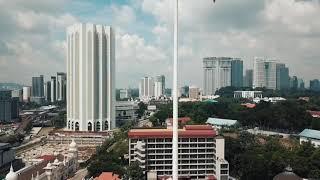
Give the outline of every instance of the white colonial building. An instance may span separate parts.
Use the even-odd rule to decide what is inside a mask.
[[[115,44],[115,37],[113,29],[108,26],[81,23],[70,26],[67,30],[67,129],[77,131],[98,131],[109,130],[115,127]]]
[[[32,163],[27,165],[23,168],[15,172],[11,165],[10,172],[6,175],[5,180],[56,180],[67,179],[73,176],[79,167],[78,160],[78,152],[77,145],[73,139],[69,146],[68,155],[59,154],[55,152],[53,155],[49,155],[41,156],[36,159],[32,159]]]

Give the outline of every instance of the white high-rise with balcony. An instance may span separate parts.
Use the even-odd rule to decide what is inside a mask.
[[[254,70],[253,83],[253,87],[256,88],[260,87],[262,88],[264,87],[268,89],[276,89],[276,66],[277,64],[275,60],[270,60],[265,58],[261,58],[255,57],[254,62]]]
[[[225,57],[209,57],[203,59],[204,77],[204,85],[203,92],[204,90],[204,95],[214,95],[216,91],[223,87],[231,86],[231,70],[233,58]]]
[[[154,82],[153,78],[149,77],[143,77],[140,82],[139,87],[139,95],[140,99],[145,100],[149,99],[153,97],[154,97]]]
[[[115,127],[115,36],[112,28],[108,26],[81,23],[70,26],[67,30],[67,130],[84,131],[98,131],[109,130]]]
[[[154,96],[157,98],[159,98],[165,94],[165,76],[163,75],[159,75],[155,77],[154,88]]]

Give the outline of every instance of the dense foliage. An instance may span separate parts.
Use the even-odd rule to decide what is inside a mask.
[[[144,175],[140,167],[135,164],[129,165],[128,159],[125,158],[125,155],[128,154],[128,136],[127,138],[128,131],[133,125],[129,123],[124,125],[118,132],[114,132],[113,136],[105,141],[103,145],[97,148],[96,152],[88,161],[84,166],[87,166],[88,172],[88,177],[95,177],[99,175],[103,172],[113,172],[125,178],[137,179],[141,179],[140,177]]]
[[[249,180],[253,179],[266,180],[272,179],[276,175],[284,171],[285,167],[291,166],[296,174],[304,178],[320,178],[320,150],[313,147],[309,142],[299,146],[297,141],[288,147],[277,138],[273,137],[266,138],[256,137],[246,133],[242,133],[236,138],[225,137],[226,143],[226,158],[230,164],[230,174],[242,180]]]
[[[215,117],[240,120],[239,121],[241,125],[247,127],[259,127],[263,129],[275,129],[281,131],[299,132],[306,128],[320,129],[320,124],[319,119],[313,119],[311,115],[306,110],[320,110],[320,99],[317,97],[311,98],[310,102],[294,100],[289,100],[273,104],[274,103],[262,102],[252,109],[247,108],[241,105],[242,100],[238,100],[231,98],[219,98],[218,103],[200,102],[179,103],[179,117],[187,116],[191,117],[192,121],[191,123],[200,124],[205,123],[208,117]],[[162,125],[166,119],[172,116],[172,104],[158,106],[159,111],[155,113],[150,120],[156,126]]]

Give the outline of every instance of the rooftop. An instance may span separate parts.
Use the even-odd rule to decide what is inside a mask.
[[[320,140],[320,131],[316,130],[309,129],[305,129],[298,135],[300,136],[309,138],[316,139]]]
[[[183,129],[179,129],[178,134],[179,132],[179,137],[212,137],[216,136],[216,132],[211,126],[207,125],[185,125]],[[165,128],[161,129],[133,129],[128,132],[129,139],[130,138],[146,138],[144,139],[151,138],[172,138],[172,128],[163,129]]]
[[[208,118],[207,122],[206,123],[208,124],[222,126],[231,126],[236,124],[237,122],[237,120],[226,119],[216,118]]]
[[[120,180],[119,175],[115,174],[111,172],[102,172],[100,176],[95,179],[98,180]]]

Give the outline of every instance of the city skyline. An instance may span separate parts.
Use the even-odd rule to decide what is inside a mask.
[[[172,35],[171,18],[170,20],[171,6],[168,0],[153,1],[149,0],[107,1],[103,3],[97,1],[87,2],[83,1],[73,2],[61,0],[55,1],[38,2],[34,1],[17,3],[11,2],[3,4],[0,2],[2,10],[1,14],[12,21],[8,24],[6,19],[0,19],[6,25],[1,33],[4,38],[1,40],[0,51],[3,52],[0,57],[0,70],[4,72],[0,79],[1,81],[31,84],[30,77],[45,74],[45,79],[56,72],[66,72],[65,65],[65,28],[76,22],[89,22],[114,25],[117,36],[116,52],[119,52],[116,59],[117,88],[136,87],[140,77],[164,74],[167,78],[167,86],[171,87],[172,82],[171,73],[172,69],[171,65],[172,59],[170,46]],[[278,59],[289,67],[291,76],[295,75],[304,79],[307,83],[313,79],[318,79],[320,75],[316,69],[320,55],[315,48],[320,36],[316,33],[319,27],[314,17],[320,14],[318,3],[314,1],[274,0],[268,2],[247,0],[242,3],[238,3],[234,0],[216,3],[215,8],[209,8],[209,1],[191,5],[193,1],[189,0],[181,4],[181,28],[180,51],[181,85],[194,84],[202,88],[202,58],[208,56],[228,56],[241,58],[244,62],[244,69],[252,68],[254,56],[260,56]],[[191,18],[187,13],[190,8],[194,8],[201,12]],[[241,9],[246,8],[254,9],[244,13]],[[147,71],[155,66],[160,67],[155,71]],[[196,22],[197,27],[190,27],[187,22],[192,25]],[[17,34],[21,31],[25,32],[24,36]],[[237,15],[237,23],[232,17]],[[191,69],[197,73],[187,73]],[[234,13],[227,13],[232,9]],[[45,46],[43,42],[49,42]],[[304,63],[303,67],[298,65]],[[8,12],[8,8],[13,12]]]

